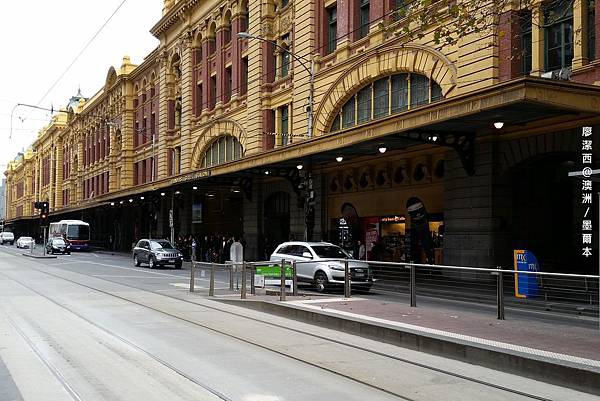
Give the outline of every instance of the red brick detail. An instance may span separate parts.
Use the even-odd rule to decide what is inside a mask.
[[[499,77],[500,81],[504,81],[512,79],[522,75],[521,69],[523,64],[522,57],[521,32],[519,21],[519,15],[517,11],[509,11],[501,14],[498,27],[499,36],[499,61]]]
[[[262,120],[262,125],[265,132],[263,132],[263,140],[262,142],[263,146],[263,150],[269,150],[274,148],[275,144],[275,136],[273,135],[275,128],[274,114],[272,110],[263,110]]]

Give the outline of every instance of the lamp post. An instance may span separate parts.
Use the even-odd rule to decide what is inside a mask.
[[[273,41],[258,36],[252,35],[246,32],[239,32],[237,37],[244,39],[254,39],[273,44],[275,46],[292,56],[309,74],[309,95],[307,113],[307,136],[310,140],[313,135],[313,120],[314,122],[313,114],[314,92],[314,62],[312,58],[309,60],[302,56],[300,56]],[[309,66],[305,63],[308,62]]]

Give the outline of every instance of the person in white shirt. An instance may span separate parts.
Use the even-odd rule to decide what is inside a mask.
[[[242,263],[244,259],[243,252],[243,245],[239,242],[239,238],[238,237],[234,237],[234,242],[231,244],[230,249],[230,261],[234,262],[235,263]]]

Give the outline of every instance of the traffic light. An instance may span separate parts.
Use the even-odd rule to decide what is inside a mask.
[[[40,226],[44,227],[48,225],[49,207],[49,203],[47,202],[35,202],[34,205],[35,209],[40,209],[39,219],[40,217]]]

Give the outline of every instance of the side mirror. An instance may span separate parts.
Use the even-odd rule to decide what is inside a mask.
[[[306,251],[302,253],[302,257],[311,259],[313,258],[310,252],[306,252]]]

